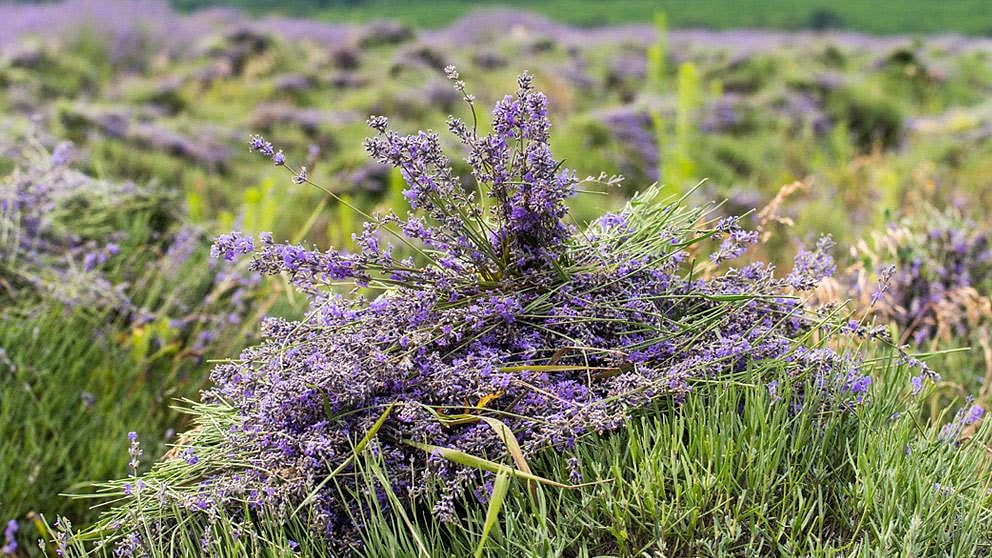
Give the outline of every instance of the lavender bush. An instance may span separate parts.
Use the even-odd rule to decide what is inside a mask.
[[[199,353],[209,341],[224,336],[241,327],[244,317],[253,312],[252,304],[261,277],[229,265],[212,267],[207,274],[182,275],[195,253],[201,261],[206,243],[206,231],[191,224],[180,224],[183,218],[175,200],[161,190],[125,183],[98,180],[73,169],[74,150],[72,144],[63,141],[50,154],[43,150],[28,150],[16,156],[19,164],[0,185],[0,300],[52,299],[72,310],[107,312],[124,323],[140,325],[166,315],[171,329],[184,336],[191,336],[190,349]],[[149,250],[158,258],[147,258]]]
[[[112,263],[119,253],[124,234],[113,221],[117,213],[153,211],[162,206],[153,193],[129,184],[116,184],[95,180],[68,167],[73,153],[70,144],[64,143],[57,146],[52,154],[34,153],[28,166],[14,170],[0,185],[0,258],[4,289],[0,295],[13,299],[24,294],[25,288],[51,295],[70,306],[122,307],[128,305],[127,296],[121,289],[124,285],[113,285],[101,274],[101,269]],[[91,210],[87,219],[77,221],[75,211]],[[76,226],[68,226],[71,218]]]
[[[918,345],[938,340],[948,344],[958,338],[966,338],[990,317],[988,297],[992,281],[992,251],[987,232],[979,225],[954,211],[941,212],[932,208],[923,208],[918,215],[889,224],[885,230],[859,245],[855,251],[861,263],[854,273],[855,290],[882,319],[894,323],[903,337]],[[879,294],[872,284],[872,277],[879,277],[888,286]]]
[[[212,371],[213,386],[194,409],[199,423],[149,475],[106,485],[109,496],[126,498],[93,533],[131,553],[175,526],[177,510],[209,519],[221,513],[254,514],[269,510],[288,518],[303,513],[331,547],[341,551],[361,545],[360,528],[370,513],[356,496],[364,487],[355,469],[355,454],[370,450],[384,463],[389,491],[404,496],[400,503],[378,494],[381,507],[427,503],[440,520],[453,521],[463,495],[487,499],[496,471],[534,478],[525,461],[547,449],[569,450],[584,436],[618,430],[638,409],[683,400],[697,382],[727,381],[760,363],[773,364],[784,382],[811,378],[830,406],[845,408],[863,401],[872,379],[861,371],[860,357],[809,342],[813,336],[835,334],[829,314],[810,312],[798,296],[834,271],[829,238],[797,257],[793,271],[783,278],[762,262],[728,268],[759,236],[741,228],[738,217],[712,220],[709,207],[688,208],[651,187],[622,210],[581,228],[569,221],[566,201],[583,181],[561,165],[550,149],[547,99],[524,73],[516,94],[502,98],[492,110],[493,131],[482,135],[475,124],[451,117],[448,129],[466,148],[471,177],[456,177],[434,131],[405,136],[390,130],[384,116],[368,119],[377,134],[364,143],[373,160],[398,168],[407,184],[404,194],[413,210],[409,215],[370,214],[363,232],[355,235],[356,252],[325,251],[234,233],[218,238],[213,253],[229,261],[250,253],[252,269],[267,275],[282,275],[310,298],[310,313],[300,321],[269,318],[262,325],[263,341]],[[298,183],[309,182],[306,168],[291,168],[282,152],[257,135],[249,147],[286,168]],[[453,67],[446,70],[475,116],[476,107]],[[344,283],[355,286],[351,298],[339,294]]]
[[[74,169],[74,161],[82,158],[67,144],[60,144],[50,153],[28,137],[2,150],[4,167],[14,167],[0,181],[0,438],[4,439],[0,454],[6,465],[0,479],[0,499],[9,528],[8,548],[39,537],[29,513],[65,513],[77,521],[94,517],[81,502],[57,497],[77,483],[120,474],[125,463],[113,449],[121,430],[129,426],[144,430],[149,449],[158,450],[174,433],[178,413],[167,404],[171,398],[194,395],[206,381],[205,358],[239,350],[267,303],[258,275],[229,264],[210,264],[206,229],[186,222],[175,198],[153,187],[95,179]]]

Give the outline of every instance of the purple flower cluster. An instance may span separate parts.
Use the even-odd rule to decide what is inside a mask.
[[[189,510],[264,508],[291,510],[302,504],[332,546],[342,549],[358,543],[355,521],[365,513],[352,491],[361,491],[351,459],[362,438],[374,432],[368,447],[383,464],[393,489],[410,500],[429,503],[439,518],[453,519],[458,498],[474,492],[485,496],[490,479],[424,448],[439,447],[500,461],[508,448],[491,421],[507,425],[527,457],[547,448],[570,448],[582,436],[616,430],[635,412],[661,399],[682,400],[696,380],[726,376],[769,363],[787,378],[813,378],[845,405],[864,399],[870,384],[855,357],[797,342],[819,324],[790,292],[815,286],[817,273],[829,271],[826,241],[797,266],[799,280],[777,278],[770,264],[755,263],[699,278],[693,272],[693,256],[715,236],[724,238],[719,261],[731,259],[756,239],[733,218],[701,231],[712,208],[686,208],[664,199],[655,187],[634,199],[623,212],[600,219],[581,232],[566,224],[566,200],[576,185],[574,174],[562,168],[550,150],[547,100],[524,74],[516,94],[500,100],[493,111],[493,132],[484,135],[453,117],[448,127],[467,149],[472,179],[455,175],[433,131],[406,136],[390,131],[383,116],[369,119],[378,134],[365,144],[372,156],[401,170],[413,214],[374,216],[355,238],[356,252],[310,249],[261,236],[256,244],[237,234],[220,237],[214,249],[218,255],[237,254],[253,245],[252,269],[265,274],[284,274],[310,298],[312,312],[299,322],[270,317],[262,323],[263,342],[214,369],[205,401],[235,413],[234,426],[219,432],[218,448],[198,448],[196,455],[223,452],[227,465],[214,463],[195,494],[178,498]],[[337,289],[346,279],[359,288],[353,297],[342,297]],[[403,257],[384,237],[391,232],[412,255]]]
[[[831,254],[835,244],[829,236],[825,236],[819,239],[813,252],[802,248],[795,257],[793,268],[787,278],[788,283],[797,290],[806,290],[816,287],[824,277],[831,277],[837,269]]]
[[[221,258],[229,262],[233,261],[240,256],[254,252],[254,243],[252,238],[237,232],[232,233],[222,235],[216,239],[211,248],[211,256],[216,259]]]
[[[4,530],[4,545],[0,549],[0,554],[9,555],[14,555],[18,548],[15,536],[19,528],[17,521],[14,519],[10,519],[7,523]]]
[[[971,404],[970,399],[968,403],[957,411],[953,420],[942,428],[939,438],[949,443],[956,443],[963,433],[964,434],[966,428],[975,424],[982,419],[985,413],[985,409],[979,405]]]
[[[905,338],[919,344],[938,337],[965,336],[976,324],[971,322],[982,317],[980,297],[987,295],[992,284],[992,250],[987,233],[974,223],[952,213],[923,212],[926,218],[889,225],[885,233],[875,236],[873,249],[862,254],[879,279],[871,290],[870,305],[881,315],[897,324]],[[857,285],[860,290],[867,292],[868,285]]]
[[[759,237],[758,231],[744,230],[740,225],[740,219],[737,215],[720,220],[715,227],[718,235],[725,237],[718,251],[711,254],[710,259],[714,264],[736,259],[743,255],[748,246],[758,243]]]
[[[95,180],[70,168],[71,144],[61,143],[52,155],[25,152],[17,161],[23,164],[0,183],[0,258],[7,263],[0,268],[0,278],[4,287],[0,292],[0,300],[29,292],[51,296],[69,306],[121,309],[131,305],[122,285],[116,285],[103,274],[103,268],[117,256],[126,234],[105,220],[115,211],[146,208],[152,203],[150,194],[130,184],[116,184]],[[85,226],[79,225],[78,212],[85,207],[89,216]]]

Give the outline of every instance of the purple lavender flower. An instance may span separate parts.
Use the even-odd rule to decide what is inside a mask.
[[[923,380],[922,376],[913,376],[911,379],[912,396],[916,396],[921,392],[923,388]]]
[[[710,260],[714,263],[719,263],[730,260],[736,259],[743,255],[749,246],[757,243],[759,238],[758,231],[749,231],[742,229],[739,225],[739,218],[734,217],[721,220],[716,227],[717,232],[727,236],[722,242],[718,251],[710,255]]]
[[[276,153],[272,143],[267,141],[261,135],[254,135],[249,138],[249,151],[256,151],[267,158],[271,159],[275,157]]]
[[[985,412],[984,408],[978,405],[974,405],[969,408],[964,420],[964,425],[971,425],[978,422],[983,416]]]
[[[238,232],[232,232],[218,237],[214,242],[211,248],[211,257],[216,259],[221,258],[230,263],[242,255],[251,253],[254,249],[254,244],[253,239]]]
[[[625,228],[627,225],[627,219],[625,215],[616,213],[607,213],[597,221],[599,225],[605,228]]]
[[[992,287],[992,246],[984,229],[952,211],[941,213],[932,210],[922,212],[924,219],[917,218],[889,224],[884,234],[875,236],[876,247],[863,255],[870,268],[876,271],[878,279],[871,293],[868,305],[872,312],[898,325],[904,338],[919,344],[932,340],[939,334],[943,337],[967,337],[976,329],[973,316],[974,296]],[[867,291],[867,286],[856,284],[858,291]]]
[[[54,167],[61,167],[68,166],[72,161],[75,154],[75,148],[72,142],[65,141],[56,145],[51,154],[51,165]]]
[[[0,554],[10,555],[14,555],[18,548],[18,545],[16,539],[16,534],[19,528],[18,523],[15,519],[10,519],[6,524],[4,531],[4,545],[0,549]]]
[[[837,269],[831,253],[835,245],[830,236],[823,236],[818,241],[814,251],[809,251],[801,248],[794,260],[794,266],[787,279],[790,285],[797,290],[809,290],[815,288],[824,278],[832,276]]]
[[[984,408],[979,405],[972,405],[970,397],[965,406],[959,409],[956,413],[952,421],[943,427],[940,434],[940,438],[946,442],[955,444],[964,432],[966,427],[973,425],[982,419],[985,412]]]
[[[182,453],[182,457],[187,464],[194,465],[198,463],[199,459],[195,452],[193,448],[187,446]]]

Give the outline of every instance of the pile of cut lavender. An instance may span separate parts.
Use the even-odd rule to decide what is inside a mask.
[[[410,503],[428,503],[440,519],[453,519],[461,497],[474,494],[485,500],[491,476],[444,458],[454,452],[496,462],[510,462],[507,441],[494,425],[508,426],[526,458],[548,448],[569,449],[580,437],[616,430],[634,413],[654,405],[677,404],[699,380],[731,380],[747,368],[771,362],[786,379],[816,379],[839,405],[854,405],[863,398],[871,381],[855,358],[806,341],[814,334],[831,336],[831,326],[806,307],[799,296],[835,270],[828,238],[798,255],[792,272],[780,278],[767,263],[728,266],[759,238],[736,218],[712,219],[710,208],[688,208],[650,187],[622,211],[605,215],[584,229],[570,223],[566,201],[583,182],[554,158],[549,142],[548,101],[525,72],[515,95],[500,100],[492,111],[492,132],[482,135],[475,125],[451,117],[448,130],[465,146],[471,177],[456,176],[435,132],[402,135],[389,129],[385,117],[369,118],[377,134],[365,143],[373,159],[397,167],[408,185],[404,193],[413,211],[407,216],[373,215],[355,241],[357,252],[325,251],[232,233],[216,240],[214,254],[229,260],[251,254],[253,270],[286,277],[310,298],[311,310],[303,320],[266,319],[261,343],[212,371],[213,386],[196,412],[205,416],[168,458],[143,477],[106,485],[120,499],[122,487],[132,500],[107,515],[105,536],[131,552],[152,532],[168,528],[169,509],[210,518],[220,509],[237,515],[272,510],[285,516],[304,509],[314,528],[324,531],[330,548],[345,549],[359,545],[363,509],[349,490],[362,490],[353,459],[356,451],[371,451],[384,463],[390,487]],[[290,170],[298,183],[310,182],[305,168],[290,168],[283,153],[256,135],[250,147]],[[475,114],[475,107],[453,68],[447,73]],[[340,294],[345,284],[354,286],[351,297]],[[157,519],[138,528],[138,516]],[[381,494],[381,506],[393,505]]]

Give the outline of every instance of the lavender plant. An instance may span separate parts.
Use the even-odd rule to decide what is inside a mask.
[[[77,522],[94,516],[82,503],[57,496],[77,483],[119,474],[124,462],[113,450],[118,431],[129,426],[142,429],[153,449],[174,435],[177,413],[166,404],[170,397],[195,395],[207,378],[202,362],[208,357],[239,350],[266,304],[259,276],[233,265],[209,264],[209,238],[202,226],[178,223],[185,219],[174,198],[155,188],[95,179],[73,169],[74,153],[68,144],[59,144],[50,154],[29,137],[2,151],[14,168],[0,180],[0,437],[7,441],[0,448],[5,473],[0,476],[0,496],[9,530],[9,548],[38,537],[28,512],[68,514]]]
[[[50,295],[71,306],[123,307],[129,303],[120,286],[112,285],[100,272],[118,256],[124,233],[113,221],[116,214],[127,211],[141,213],[163,206],[152,193],[128,184],[119,185],[95,180],[70,168],[72,144],[64,143],[57,146],[49,158],[47,152],[24,157],[29,165],[14,170],[0,185],[0,275],[4,287],[0,295],[13,299],[24,295],[25,288]],[[79,220],[76,213],[90,209],[89,216]],[[74,226],[68,226],[71,218]]]
[[[322,250],[234,233],[218,238],[213,253],[227,260],[251,254],[251,268],[266,275],[283,275],[310,299],[310,314],[298,321],[270,318],[262,323],[262,342],[214,369],[203,403],[191,407],[199,423],[140,483],[144,490],[121,499],[125,481],[105,484],[104,493],[120,503],[89,535],[136,550],[177,525],[176,509],[208,520],[220,512],[252,515],[267,510],[292,518],[301,512],[338,552],[361,546],[361,527],[370,515],[355,457],[367,451],[382,460],[385,490],[371,494],[384,509],[428,504],[440,520],[455,521],[460,500],[468,493],[486,501],[500,473],[557,484],[533,475],[526,461],[551,448],[568,451],[582,437],[621,429],[637,411],[666,402],[679,404],[697,383],[726,382],[758,363],[774,363],[784,380],[812,378],[830,405],[845,408],[863,401],[872,380],[861,371],[860,357],[808,342],[815,335],[835,333],[829,313],[811,314],[797,295],[834,270],[829,239],[801,253],[791,274],[779,278],[769,264],[757,263],[727,268],[758,236],[741,228],[739,218],[712,219],[712,207],[690,208],[650,187],[621,210],[582,228],[568,220],[567,200],[582,182],[553,156],[549,142],[548,101],[525,72],[519,79],[517,93],[499,100],[492,112],[492,132],[481,134],[475,121],[476,107],[453,67],[446,70],[474,116],[471,123],[450,117],[448,130],[464,145],[472,176],[456,177],[435,132],[399,135],[381,115],[368,119],[376,134],[364,144],[373,159],[400,169],[412,213],[369,215],[363,231],[354,236],[357,251]],[[297,184],[310,182],[306,169],[290,167],[284,154],[258,135],[249,147],[289,170]],[[339,291],[344,283],[355,287],[350,298]]]
[[[16,156],[17,166],[0,184],[0,300],[50,299],[73,311],[106,312],[122,324],[141,326],[165,315],[170,329],[190,340],[190,350],[200,352],[208,340],[224,336],[242,325],[243,317],[253,312],[252,303],[261,277],[230,266],[214,265],[207,274],[181,275],[191,259],[200,264],[207,242],[206,229],[192,224],[179,224],[183,218],[174,199],[161,190],[125,183],[97,180],[73,168],[74,148],[70,142],[59,143],[50,154],[46,150],[27,149]]]
[[[946,343],[956,338],[966,338],[991,316],[987,297],[992,283],[992,253],[987,232],[974,222],[953,211],[941,212],[932,208],[922,208],[918,216],[892,223],[882,232],[859,244],[855,251],[861,262],[854,274],[854,289],[882,319],[895,323],[902,337],[917,344],[940,340]],[[881,278],[885,289],[879,289],[870,284],[873,276]]]

